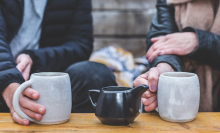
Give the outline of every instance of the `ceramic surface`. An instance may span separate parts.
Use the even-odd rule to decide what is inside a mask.
[[[161,118],[167,121],[174,122],[187,122],[191,121],[195,119],[197,115],[199,107],[200,96],[200,92],[199,81],[197,75],[192,73],[180,72],[168,72],[160,75],[159,79],[157,96],[158,102],[158,106],[157,111],[159,111],[159,114]]]
[[[89,97],[93,106],[96,110],[95,114],[100,121],[104,124],[111,125],[127,125],[132,123],[139,114],[139,103],[138,98],[149,88],[147,85],[143,85],[135,88],[121,87],[113,86],[102,88],[101,91],[97,90],[89,90]],[[97,103],[93,101],[93,94],[98,92],[99,96]]]
[[[72,103],[71,88],[70,79],[68,74],[64,73],[46,72],[48,73],[36,73],[32,74],[30,80],[22,84],[17,90],[14,95],[13,102],[13,106],[18,115],[29,120],[39,124],[57,124],[65,122],[70,118]],[[20,110],[18,102],[19,96],[25,88],[29,86],[29,85],[40,94],[40,96],[38,100],[34,100],[38,103],[46,107],[46,112],[43,116],[43,118],[39,121],[37,121],[29,117],[24,113]]]

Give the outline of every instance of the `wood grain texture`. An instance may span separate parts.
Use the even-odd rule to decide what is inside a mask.
[[[124,36],[129,35],[138,36],[136,35],[142,36],[147,34],[150,28],[151,22],[152,19],[156,11],[155,9],[151,9],[153,10],[139,11],[124,11],[126,12],[120,11],[93,11],[92,15],[93,15],[94,35],[97,36],[113,36],[122,35]]]
[[[156,0],[92,0],[93,9],[92,13],[93,17],[94,33],[95,40],[94,45],[94,52],[104,47],[111,45],[115,45],[120,47],[133,53],[134,57],[138,57],[146,55],[146,45],[145,40],[146,36],[150,29],[151,21],[156,11],[155,4],[156,6]]]
[[[93,10],[144,10],[148,9],[155,8],[156,0],[92,0],[93,6]]]
[[[117,46],[123,48],[123,49],[128,51],[132,53],[134,57],[138,57],[142,56],[146,54],[146,39],[144,38],[95,38],[94,47],[94,51],[96,51],[102,48],[109,46]]]
[[[0,113],[0,132],[49,132],[63,132],[61,133],[68,132],[88,132],[92,133],[99,132],[107,132],[111,133],[120,132],[126,133],[125,132],[133,133],[140,132],[153,132],[151,133],[160,132],[165,132],[170,133],[183,132],[181,133],[190,132],[208,132],[206,133],[215,132],[220,132],[220,113],[199,113],[194,121],[187,123],[172,123],[161,120],[157,113],[148,113],[140,114],[137,118],[133,124],[126,126],[112,126],[104,125],[97,119],[93,113],[87,114],[71,114],[70,120],[66,123],[58,125],[39,125],[32,123],[28,126],[22,126],[17,124],[13,122],[9,113]]]

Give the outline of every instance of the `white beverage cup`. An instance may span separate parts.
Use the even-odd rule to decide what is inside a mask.
[[[58,124],[63,123],[69,120],[71,113],[72,102],[71,89],[71,85],[69,76],[67,73],[51,72],[43,72],[41,73],[36,73],[32,74],[30,80],[25,82],[19,86],[15,93],[14,92],[13,102],[13,106],[15,111],[19,116],[32,122],[34,122],[40,124]],[[40,95],[39,99],[34,101],[46,107],[46,113],[45,113],[40,121],[33,119],[28,116],[20,109],[19,104],[19,97],[23,91],[23,90],[27,88],[29,86],[38,92]]]
[[[162,119],[171,122],[188,122],[194,120],[196,117],[198,112],[200,99],[200,93],[199,80],[197,75],[193,73],[183,72],[167,72],[160,75],[159,80],[157,94],[158,106],[156,109]]]

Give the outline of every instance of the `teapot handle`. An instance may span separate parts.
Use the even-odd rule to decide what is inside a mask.
[[[100,90],[89,90],[88,92],[89,98],[94,109],[96,109],[97,103],[94,103],[93,96],[93,95],[91,94],[96,93],[100,94]]]

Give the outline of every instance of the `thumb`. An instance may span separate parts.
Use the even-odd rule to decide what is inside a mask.
[[[29,120],[24,119],[19,116],[14,110],[15,109],[11,108],[10,111],[13,121],[21,125],[27,125],[25,126],[29,125],[30,121],[29,123]]]
[[[22,73],[24,71],[28,64],[29,63],[24,60],[23,60],[17,64],[16,68]]]
[[[22,74],[26,82],[29,78],[31,68],[31,64],[28,64],[24,70],[23,70]]]
[[[157,90],[158,85],[158,81],[160,74],[159,70],[155,67],[153,69],[152,67],[149,71],[148,82],[150,89],[151,92],[156,92]]]

